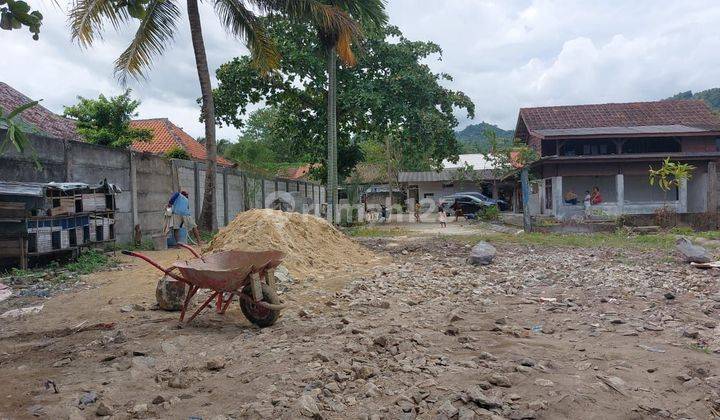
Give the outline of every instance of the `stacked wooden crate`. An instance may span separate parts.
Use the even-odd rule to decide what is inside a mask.
[[[15,263],[19,260],[21,266],[27,265],[29,257],[40,257],[46,254],[61,252],[78,253],[81,247],[96,244],[102,246],[115,240],[114,229],[115,201],[114,195],[120,190],[111,185],[107,184],[96,187],[78,183],[74,185],[62,184],[17,183],[0,181],[0,264]]]
[[[37,252],[41,253],[48,252],[52,251],[52,226],[43,226],[36,228],[37,236],[37,247],[36,245]]]
[[[5,219],[5,218],[10,219],[20,218],[24,218],[26,214],[25,203],[21,202],[0,202],[0,218]]]
[[[86,194],[81,194],[82,206],[82,211],[85,212],[103,211],[107,210],[106,205],[106,198],[105,194],[101,193],[90,193]]]

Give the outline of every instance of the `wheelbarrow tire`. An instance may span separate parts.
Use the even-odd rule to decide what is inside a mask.
[[[248,284],[243,288],[242,293],[250,299],[248,299],[241,296],[239,300],[242,312],[249,321],[261,328],[268,327],[274,324],[277,320],[280,314],[280,310],[272,310],[253,303],[253,298],[252,287]],[[279,304],[280,301],[275,292],[266,284],[262,284],[263,301],[273,304]]]

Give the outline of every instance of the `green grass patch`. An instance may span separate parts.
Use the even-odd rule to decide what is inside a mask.
[[[200,231],[200,235],[201,239],[204,243],[207,243],[211,241],[217,235],[218,231],[207,232],[205,231]]]
[[[92,249],[81,254],[76,261],[67,264],[65,268],[70,271],[80,274],[87,274],[109,268],[117,265],[117,261],[100,251]]]
[[[346,229],[347,234],[354,237],[385,237],[400,236],[407,235],[407,231],[401,228],[397,227],[389,227],[385,228],[373,227],[361,226],[357,226]]]
[[[693,350],[707,354],[712,354],[712,350],[708,347],[703,345],[692,343],[688,345],[688,349],[689,348]]]
[[[690,236],[701,237],[703,238],[713,240],[720,240],[720,231],[716,230],[712,231],[696,232],[693,232],[687,235]]]
[[[550,233],[523,233],[516,235],[495,233],[478,235],[453,237],[457,240],[472,243],[483,240],[490,242],[503,243],[512,243],[528,245],[585,248],[624,248],[669,250],[674,248],[676,237],[670,234],[642,235],[629,235],[625,233],[566,234]]]

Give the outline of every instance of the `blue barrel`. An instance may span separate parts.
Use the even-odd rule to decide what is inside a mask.
[[[177,245],[177,242],[184,244],[187,244],[187,238],[188,232],[186,228],[175,229],[177,230],[179,240],[176,241],[173,229],[168,233],[167,243],[168,247],[172,247]]]

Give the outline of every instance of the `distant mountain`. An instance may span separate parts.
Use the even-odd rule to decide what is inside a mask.
[[[694,93],[691,91],[682,92],[675,95],[666,99],[699,99],[705,101],[712,109],[716,111],[720,111],[720,88],[712,88],[710,89]]]
[[[473,124],[469,125],[462,130],[455,133],[456,135],[456,139],[461,143],[464,153],[477,153],[485,151],[488,140],[484,134],[485,130],[489,129],[495,132],[498,138],[511,139],[514,137],[514,130],[504,130],[495,125],[484,122],[477,124]]]

